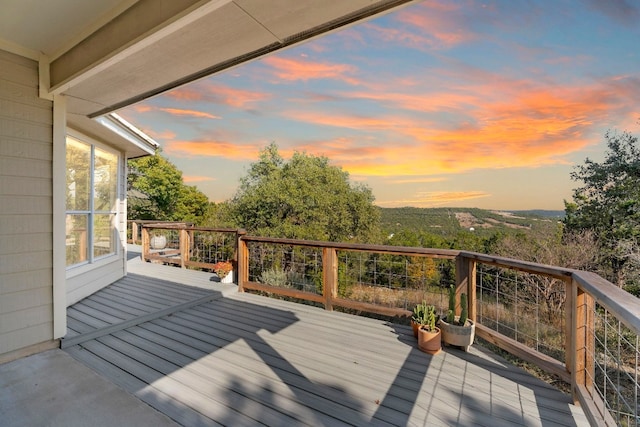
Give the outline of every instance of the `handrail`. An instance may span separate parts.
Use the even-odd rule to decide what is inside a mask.
[[[525,272],[537,274],[542,274],[562,280],[570,279],[575,270],[551,265],[542,264],[520,260],[497,256],[465,251],[460,251],[460,255],[466,258],[471,259],[486,264],[505,267]]]
[[[171,230],[181,230],[180,253],[188,252],[189,239],[188,234],[194,231],[228,233],[236,233],[236,246],[234,256],[234,267],[239,291],[254,290],[300,299],[322,304],[330,311],[336,306],[391,316],[409,316],[411,312],[403,308],[389,307],[342,298],[337,295],[338,283],[338,251],[364,252],[378,254],[413,256],[455,261],[455,281],[458,295],[464,292],[468,295],[469,318],[476,321],[476,331],[478,336],[523,359],[531,362],[570,383],[574,400],[583,407],[592,424],[607,425],[616,422],[609,411],[609,402],[603,402],[603,393],[598,390],[596,366],[602,364],[597,348],[597,318],[603,309],[637,336],[640,336],[640,301],[595,273],[467,251],[458,250],[330,242],[246,235],[244,230],[171,225],[154,223],[143,225],[143,236],[148,246],[148,229],[153,228]],[[564,287],[566,298],[564,305],[565,318],[563,323],[565,342],[564,360],[557,360],[478,322],[476,308],[477,268],[479,264],[560,280]],[[285,288],[249,280],[250,243],[280,245],[295,247],[314,248],[322,251],[322,295],[297,289]],[[195,266],[208,268],[204,264],[191,262]],[[189,265],[183,261],[182,266]]]
[[[584,291],[588,293],[595,298],[597,302],[611,312],[615,313],[624,324],[636,334],[640,336],[640,298],[632,297],[626,292],[600,276],[594,273],[585,271],[573,270],[572,277]]]
[[[249,242],[257,242],[283,244],[287,244],[305,247],[330,248],[354,251],[392,254],[403,255],[430,255],[435,258],[450,259],[454,259],[462,252],[458,250],[411,247],[400,246],[380,245],[352,243],[319,241],[296,239],[243,235],[242,240]]]

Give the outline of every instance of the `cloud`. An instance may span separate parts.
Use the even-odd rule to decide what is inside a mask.
[[[195,110],[191,110],[175,108],[158,108],[158,110],[177,116],[188,116],[198,118],[221,119],[221,117],[219,116],[204,112]]]
[[[226,141],[206,140],[195,140],[193,141],[180,140],[176,141],[170,141],[165,144],[164,151],[169,155],[191,158],[196,157],[218,157],[233,160],[244,161],[257,159],[259,152],[262,147],[255,145],[251,145],[239,144]]]
[[[132,108],[138,113],[146,113],[154,111],[161,111],[169,114],[174,116],[183,117],[205,118],[212,119],[220,119],[221,117],[206,112],[190,109],[173,108],[165,107],[157,107],[152,105],[146,104],[138,104]]]
[[[330,79],[343,81],[352,85],[356,85],[360,82],[350,75],[354,74],[358,71],[355,66],[347,64],[337,64],[325,62],[316,62],[305,59],[284,58],[275,56],[271,56],[264,59],[262,62],[273,69],[274,75],[281,80],[290,81],[304,81],[320,79]]]
[[[473,76],[468,77],[471,83],[455,88],[449,93],[431,93],[414,88],[412,93],[401,93],[392,91],[368,92],[342,92],[346,98],[370,101],[385,108],[383,112],[368,115],[332,110],[289,110],[282,113],[289,120],[325,127],[348,129],[352,135],[337,142],[326,141],[309,148],[310,153],[320,151],[353,174],[384,176],[457,173],[475,169],[528,168],[569,163],[567,156],[599,142],[591,136],[596,123],[606,122],[611,114],[624,115],[636,111],[634,101],[639,91],[635,77],[619,76],[596,83],[567,85],[511,79],[502,77],[494,79],[489,73],[476,82]],[[500,79],[499,91],[495,85],[495,79]],[[410,112],[417,111],[425,114],[416,115]],[[361,142],[356,143],[354,134]]]
[[[452,205],[458,202],[479,198],[490,197],[490,193],[479,191],[462,191],[454,192],[438,191],[436,192],[424,192],[416,194],[415,197],[407,199],[392,200],[381,202],[377,202],[376,204],[383,207],[401,207],[405,206],[426,207],[432,207],[444,205]]]
[[[214,181],[218,179],[210,176],[199,176],[187,175],[183,175],[183,181],[186,183],[196,183],[201,182]]]
[[[473,23],[464,15],[465,9],[461,6],[449,2],[425,1],[417,5],[399,11],[394,17],[398,24],[391,27],[385,27],[370,23],[364,24],[363,28],[369,31],[374,37],[379,38],[385,43],[393,43],[413,49],[422,50],[431,50],[448,49],[460,44],[470,42],[478,37],[477,33],[472,31]],[[475,11],[474,16],[478,19],[480,12]]]
[[[224,85],[213,83],[209,80],[204,80],[199,82],[170,91],[163,96],[176,100],[192,103],[192,102],[201,101],[238,108],[247,108],[263,101],[270,99],[272,95],[263,91],[255,91],[244,89],[239,89]]]
[[[417,178],[401,179],[391,180],[390,183],[395,184],[400,184],[423,183],[433,183],[447,181],[447,179],[443,177],[425,177],[421,178]]]

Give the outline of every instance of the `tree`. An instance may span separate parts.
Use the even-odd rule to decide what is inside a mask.
[[[168,160],[159,154],[129,160],[128,165],[129,169],[128,180],[128,207],[129,219],[149,219],[167,221],[178,221],[197,222],[206,214],[209,202],[207,197],[194,186],[188,186],[183,183],[182,172]]]
[[[599,163],[587,158],[584,165],[576,166],[570,177],[576,181],[580,181],[584,184],[573,191],[573,202],[565,202],[566,217],[565,222],[568,231],[585,230],[593,230],[599,243],[602,265],[606,270],[605,275],[613,282],[621,286],[634,284],[638,265],[637,258],[638,239],[640,238],[640,151],[637,138],[628,133],[607,132],[605,136],[608,148],[603,162]]]
[[[594,234],[590,231],[563,232],[562,227],[554,231],[538,230],[504,235],[494,243],[493,249],[497,255],[543,264],[552,265],[573,269],[593,271],[597,269],[597,250]],[[522,287],[519,291],[524,300],[533,301],[539,299],[542,304],[542,314],[547,315],[547,321],[551,324],[557,324],[562,321],[561,311],[566,300],[565,285],[562,281],[554,278],[535,274],[519,273],[518,277]],[[500,286],[517,286],[517,280],[510,283],[506,282]],[[510,290],[504,294],[513,294]]]
[[[323,156],[318,157],[304,153],[295,152],[290,161],[285,161],[280,155],[276,144],[272,143],[260,152],[259,161],[251,165],[247,175],[241,179],[240,186],[230,205],[231,214],[237,226],[241,227],[252,233],[269,236],[332,241],[368,241],[376,234],[379,223],[379,211],[373,204],[374,198],[370,189],[363,185],[356,185],[349,183],[349,174],[338,167],[329,165],[329,159]]]

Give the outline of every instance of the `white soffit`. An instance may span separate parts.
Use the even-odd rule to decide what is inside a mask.
[[[190,82],[216,73],[336,29],[388,11],[414,0],[212,0],[205,2],[197,2],[163,24],[155,26],[152,34],[148,32],[114,51],[106,52],[99,60],[82,67],[82,72],[68,75],[58,73],[58,90],[69,97],[69,107],[79,113],[94,117],[110,112]],[[131,10],[136,9],[138,14],[144,12],[145,0],[140,0]],[[85,100],[82,107],[75,105],[74,99]],[[76,58],[82,58],[82,46],[79,46]],[[86,101],[97,104],[90,108]],[[64,55],[57,60],[65,61]]]
[[[41,67],[49,70],[48,80],[42,81],[41,93],[66,95],[68,112],[72,115],[97,117],[171,89],[329,32],[390,11],[417,0],[0,0],[0,47],[19,54],[30,53],[30,57],[41,56]]]

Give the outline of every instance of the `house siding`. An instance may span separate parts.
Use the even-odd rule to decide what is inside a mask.
[[[38,98],[38,62],[0,50],[0,355],[6,353],[53,339],[53,259],[52,224],[53,218],[52,195],[53,111],[53,102]]]
[[[67,307],[107,286],[116,281],[124,276],[124,256],[121,250],[117,257],[113,257],[111,261],[104,264],[95,265],[90,269],[80,274],[67,278],[66,284],[67,290]]]

